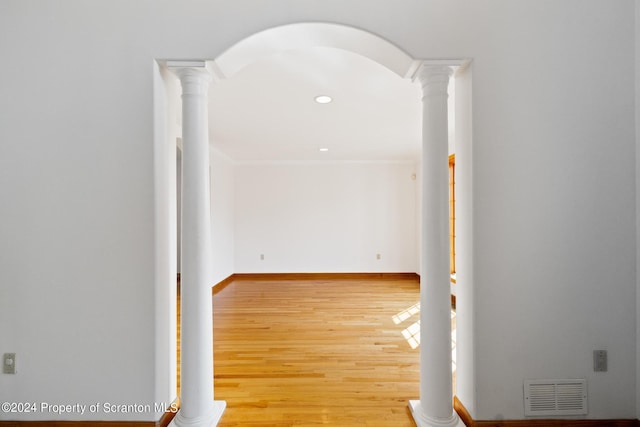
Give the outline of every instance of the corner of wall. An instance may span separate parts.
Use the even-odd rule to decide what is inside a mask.
[[[176,286],[174,286],[177,274],[176,260],[177,256],[176,179],[176,152],[169,126],[168,114],[170,101],[165,81],[159,63],[155,61],[153,65],[154,109],[154,163],[155,257],[154,285],[155,297],[155,371],[154,398],[156,402],[170,403],[176,398],[176,374],[177,370],[176,351]]]
[[[456,393],[459,400],[472,416],[476,411],[476,364],[475,357],[476,341],[474,263],[473,250],[474,246],[473,207],[473,155],[472,132],[472,65],[471,63],[456,72],[456,111],[456,186],[457,190],[456,215],[457,219],[456,232],[458,241],[456,245],[457,259],[456,296],[457,314],[456,333],[457,337],[456,348],[456,364],[457,368],[456,381],[457,388]]]

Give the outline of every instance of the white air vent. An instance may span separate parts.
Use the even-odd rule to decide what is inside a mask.
[[[525,380],[524,384],[525,416],[575,415],[587,415],[587,391],[585,379],[573,379],[571,380]]]

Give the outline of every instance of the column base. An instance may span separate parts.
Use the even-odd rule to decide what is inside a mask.
[[[219,422],[226,407],[226,401],[213,401],[212,404],[211,411],[207,414],[193,418],[187,418],[182,416],[182,412],[180,409],[169,425],[169,427],[210,427],[217,426],[218,422]]]
[[[419,400],[411,400],[409,403],[409,407],[414,420],[418,427],[456,427],[459,425],[465,426],[460,422],[456,412],[452,409],[452,415],[447,418],[435,418],[424,415]]]

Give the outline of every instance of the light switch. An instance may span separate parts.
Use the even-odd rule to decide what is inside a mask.
[[[6,374],[16,374],[16,354],[14,353],[4,353],[3,356],[3,373]]]
[[[607,350],[594,350],[593,354],[594,366],[594,372],[607,372]]]

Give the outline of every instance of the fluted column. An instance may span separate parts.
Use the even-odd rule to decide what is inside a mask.
[[[204,61],[177,61],[166,64],[180,78],[182,89],[182,137],[183,141],[181,246],[182,250],[181,280],[181,382],[180,410],[172,422],[172,427],[216,426],[227,404],[223,401],[214,401],[213,372],[212,275],[211,269],[212,255],[210,225],[209,156],[208,125],[208,89],[211,78]]]
[[[450,289],[448,170],[448,83],[452,71],[450,67],[437,65],[432,66],[424,64],[418,74],[423,92],[422,181],[422,213],[420,303],[420,400],[409,403],[416,424],[420,427],[450,427],[458,425],[458,418],[452,407],[452,381]]]

